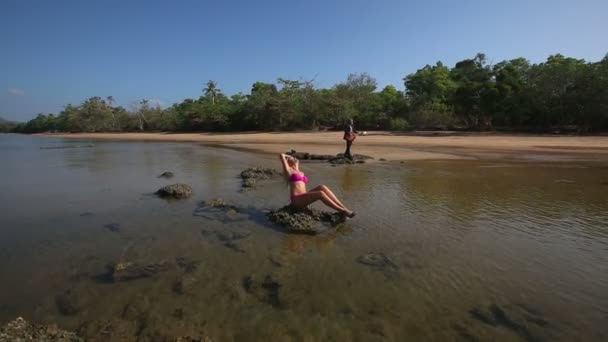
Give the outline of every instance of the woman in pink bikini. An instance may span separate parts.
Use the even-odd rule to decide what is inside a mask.
[[[299,170],[299,161],[295,158],[285,154],[280,154],[280,159],[282,163],[285,177],[289,184],[291,196],[291,204],[296,207],[301,208],[305,207],[319,200],[329,207],[351,218],[355,216],[355,213],[344,206],[344,204],[340,202],[332,191],[326,185],[321,185],[308,191],[307,192],[306,183],[308,183],[308,177],[304,175],[304,173]]]

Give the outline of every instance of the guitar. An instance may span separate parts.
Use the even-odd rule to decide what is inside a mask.
[[[355,140],[357,136],[355,133],[347,134],[345,132],[343,139],[351,142]]]

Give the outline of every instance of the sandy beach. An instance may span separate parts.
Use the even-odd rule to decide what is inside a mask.
[[[593,161],[608,162],[608,136],[560,136],[538,135],[509,135],[490,133],[467,133],[419,132],[415,134],[398,134],[386,132],[368,132],[366,136],[360,136],[353,145],[354,153],[370,155],[378,159],[382,158],[392,161],[415,160],[434,160],[463,159],[492,160],[503,159],[529,161]],[[343,152],[344,146],[341,132],[292,132],[268,133],[263,133],[76,133],[53,133],[36,135],[42,137],[105,140],[142,141],[192,142],[221,147],[261,153],[278,153],[293,149],[298,151],[322,154],[333,154]]]

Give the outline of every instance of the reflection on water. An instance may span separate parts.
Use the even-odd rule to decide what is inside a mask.
[[[91,337],[108,321],[134,327],[129,333],[147,339],[153,336],[179,336],[203,331],[215,340],[438,340],[565,340],[606,340],[608,311],[608,186],[607,165],[590,164],[477,162],[470,161],[386,163],[333,167],[320,163],[303,164],[313,186],[323,182],[359,214],[355,219],[319,236],[287,235],[265,220],[265,211],[287,204],[288,190],[281,180],[267,181],[254,191],[240,192],[239,171],[250,166],[278,167],[275,156],[261,156],[188,144],[95,142],[91,148],[39,149],[47,145],[83,145],[91,142],[0,135],[0,157],[4,161],[0,189],[0,322],[22,316],[33,322],[53,322]],[[125,261],[146,265],[164,263],[170,266],[152,275],[137,280],[112,282],[107,276],[107,263]],[[193,185],[194,197],[184,201],[164,201],[148,194],[170,182],[184,182]],[[237,214],[196,212],[199,201],[221,196],[239,209]],[[176,174],[170,181],[156,177],[165,170]],[[74,312],[61,307],[68,301]]]

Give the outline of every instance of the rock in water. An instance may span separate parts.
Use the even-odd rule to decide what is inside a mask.
[[[61,330],[55,325],[37,325],[31,324],[20,317],[15,320],[10,322],[5,326],[0,328],[0,341],[35,341],[74,342],[79,342],[84,341],[73,332]]]
[[[241,172],[240,176],[242,180],[242,188],[255,188],[257,184],[257,181],[261,180],[265,180],[273,178],[281,174],[281,173],[274,169],[268,168],[252,167],[254,168],[249,168]]]
[[[170,264],[166,259],[157,263],[143,265],[133,262],[120,262],[110,266],[110,271],[114,282],[130,280],[148,277],[150,277],[158,273],[169,269]]]
[[[343,222],[345,218],[344,215],[337,213],[330,213],[321,211],[307,207],[302,209],[296,208],[290,205],[288,205],[276,211],[272,211],[267,214],[269,220],[282,226],[292,233],[307,234],[318,234],[322,230],[319,226],[322,222],[329,223],[332,227]]]
[[[165,171],[167,172],[163,172],[160,176],[159,174],[158,178],[170,178],[174,177],[174,173],[169,171]]]
[[[276,169],[269,168],[252,167],[242,171],[240,175],[242,179],[247,179],[251,178],[256,179],[269,179],[276,176],[280,175],[280,171],[279,173]]]
[[[189,185],[185,184],[177,183],[179,184],[174,184],[166,186],[158,190],[156,193],[158,196],[166,198],[174,198],[178,199],[187,198],[192,195],[192,189]]]

